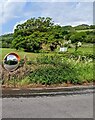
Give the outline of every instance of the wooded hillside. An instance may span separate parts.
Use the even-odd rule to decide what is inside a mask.
[[[2,47],[5,48],[10,48],[21,49],[25,51],[34,52],[39,52],[39,51],[44,49],[44,48],[48,50],[53,51],[58,47],[56,46],[63,46],[65,42],[68,42],[70,40],[72,44],[77,42],[88,43],[95,43],[95,33],[94,28],[95,30],[95,25],[88,25],[84,24],[73,27],[71,26],[65,26],[55,25],[53,21],[52,22],[52,18],[48,17],[47,18],[43,17],[38,17],[40,18],[32,18],[28,20],[22,24],[18,24],[15,29],[13,34],[9,34],[0,36],[0,41],[2,41]]]

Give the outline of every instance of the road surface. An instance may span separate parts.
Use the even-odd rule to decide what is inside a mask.
[[[63,96],[43,97],[21,98],[3,98],[2,102],[3,104],[2,110],[3,114],[2,113],[3,118],[93,118],[93,94],[88,94],[83,95]]]

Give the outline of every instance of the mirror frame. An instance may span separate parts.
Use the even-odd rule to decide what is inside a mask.
[[[6,54],[3,60],[3,68],[8,71],[11,72],[15,71],[16,70],[18,66],[20,61],[20,57],[17,53],[13,52]],[[5,65],[4,61],[5,59],[8,55],[12,55],[16,56],[16,57],[18,61],[17,65],[14,69],[10,70],[4,67],[4,63]]]

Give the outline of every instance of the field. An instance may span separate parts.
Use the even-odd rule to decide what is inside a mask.
[[[23,56],[27,56],[29,59],[37,57],[39,54],[37,53],[32,53],[20,51],[14,50],[16,49],[3,48],[2,49],[2,59],[3,61],[4,56],[9,53],[13,52],[17,53],[20,57],[22,59],[25,57]]]
[[[88,29],[86,30],[77,30],[77,32],[84,32],[89,31],[93,31],[93,29]]]
[[[5,48],[1,48],[3,49],[0,49],[1,52],[2,50],[2,61],[4,57],[4,56],[9,53],[12,52],[14,52],[18,54],[21,58],[22,60],[24,57],[25,55],[29,60],[34,59],[39,56],[43,54],[48,55],[53,55],[54,53],[55,52],[45,53],[32,53],[20,51],[18,49],[18,51],[14,49]],[[81,51],[83,53],[93,53],[93,45],[91,44],[88,44],[84,45],[84,46],[79,48],[78,51]],[[69,53],[73,53],[74,52],[74,48],[69,48],[68,51]]]

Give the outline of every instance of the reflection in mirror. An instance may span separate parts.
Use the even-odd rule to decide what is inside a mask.
[[[16,53],[8,53],[10,54],[6,55],[3,61],[3,65],[6,70],[10,71],[14,71],[18,66],[20,58]]]
[[[18,58],[17,60],[16,56],[12,55],[8,55],[8,57],[7,55],[4,61],[4,63],[10,65],[14,65],[18,64]]]

